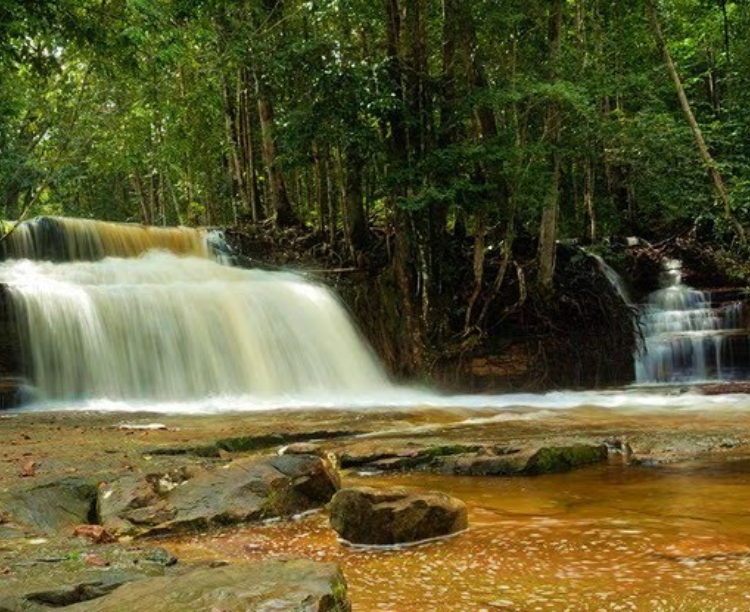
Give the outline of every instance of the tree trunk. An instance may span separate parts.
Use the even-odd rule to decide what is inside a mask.
[[[334,249],[337,241],[338,215],[334,182],[335,178],[331,159],[330,148],[326,146],[323,150],[324,152],[324,163],[326,182],[326,193],[327,211],[329,222],[329,243],[332,249]]]
[[[548,136],[551,148],[550,159],[551,172],[548,193],[545,199],[540,228],[538,256],[538,285],[543,294],[550,295],[553,290],[553,283],[556,260],[556,248],[559,200],[561,156],[558,150],[561,128],[561,119],[559,106],[554,102],[550,102],[545,120],[545,131]],[[552,72],[551,77],[552,83],[559,78],[559,70],[564,0],[550,0],[549,31],[549,60]]]
[[[596,213],[594,204],[595,184],[595,180],[593,163],[590,158],[586,158],[583,163],[584,179],[583,191],[584,213],[584,236],[587,242],[591,243],[596,240],[597,233],[596,226],[597,228]]]
[[[345,171],[345,188],[347,232],[352,249],[356,251],[362,250],[368,242],[368,228],[364,209],[363,186],[363,171],[364,161],[359,148],[355,143],[348,147],[346,158],[347,164]]]
[[[654,0],[646,0],[646,6],[652,33],[674,84],[682,110],[694,136],[697,148],[704,165],[713,183],[716,195],[723,207],[724,215],[733,225],[742,244],[746,241],[745,230],[731,210],[731,204],[728,191],[721,175],[704,139],[702,132],[693,113],[676,67],[673,61],[660,25],[657,9]]]
[[[317,205],[319,226],[319,231],[322,236],[325,236],[326,224],[326,209],[324,193],[325,193],[325,175],[320,147],[317,141],[314,141],[312,145],[314,162],[315,180],[315,200]]]
[[[243,178],[243,170],[240,158],[238,136],[238,110],[229,93],[229,85],[225,81],[223,88],[223,94],[226,137],[229,149],[229,164],[231,169],[231,173],[236,190],[244,210],[248,210],[248,199]],[[233,209],[237,208],[233,203]]]
[[[132,183],[140,202],[142,215],[142,220],[143,224],[148,225],[152,224],[152,219],[148,205],[148,201],[144,192],[142,177],[139,171],[135,170],[132,175]]]
[[[273,209],[276,215],[276,224],[281,227],[286,227],[297,224],[297,220],[293,209],[287,195],[284,178],[277,164],[278,153],[274,133],[274,115],[273,106],[261,83],[261,79],[256,75],[256,90],[263,145],[263,154],[268,176]]]
[[[243,174],[246,195],[253,223],[257,223],[261,217],[261,206],[255,166],[255,150],[253,139],[256,115],[252,110],[253,102],[251,94],[251,78],[250,71],[244,67],[240,72],[240,92],[238,104],[238,113],[240,129],[240,136],[239,141],[242,160]]]
[[[405,195],[405,188],[395,183],[388,197],[390,208],[393,213],[395,232],[395,244],[393,258],[393,266],[403,315],[405,336],[406,366],[414,372],[421,370],[422,358],[421,328],[412,299],[415,294],[412,271],[413,261],[412,226],[409,213],[399,207],[399,199]],[[385,0],[387,35],[387,72],[397,101],[389,115],[389,165],[398,169],[407,167],[409,162],[407,130],[403,107],[404,99],[404,78],[399,49],[401,44],[402,14],[400,0]]]

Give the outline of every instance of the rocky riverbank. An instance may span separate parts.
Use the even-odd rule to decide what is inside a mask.
[[[287,601],[292,611],[299,602],[318,601],[310,610],[347,610],[345,582],[337,568],[314,562],[235,564],[220,571],[211,564],[181,563],[152,536],[200,535],[234,524],[259,524],[270,519],[283,520],[325,506],[349,474],[424,473],[442,479],[447,489],[455,476],[534,478],[541,474],[557,474],[598,464],[620,464],[636,471],[708,458],[733,461],[750,455],[750,425],[727,412],[702,412],[699,418],[682,412],[632,413],[591,408],[568,411],[504,412],[422,409],[379,411],[290,411],[198,416],[139,414],[47,413],[6,414],[1,417],[0,511],[0,610],[41,612],[55,606],[73,610],[116,610],[137,599],[170,602],[157,610],[187,610],[184,601],[167,594],[182,583],[193,585],[192,598],[211,604],[212,592],[240,592],[244,580],[264,585],[249,609],[262,610],[264,601]],[[453,519],[447,533],[460,529],[462,519]],[[402,506],[423,503],[417,497]],[[428,535],[420,525],[412,533]],[[413,510],[404,513],[413,522]]]

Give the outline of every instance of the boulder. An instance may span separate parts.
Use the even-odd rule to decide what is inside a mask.
[[[527,475],[536,475],[565,472],[590,465],[607,462],[608,456],[607,445],[589,445],[581,444],[572,446],[556,447],[542,447],[530,457],[524,471]]]
[[[304,560],[272,561],[194,570],[176,577],[163,577],[128,583],[106,596],[66,608],[67,612],[119,612],[133,610],[147,610],[151,612],[206,612],[210,610],[268,612],[351,612],[346,583],[338,566]]]
[[[90,522],[93,515],[97,493],[97,487],[93,480],[78,478],[65,478],[60,480],[26,488],[22,488],[0,495],[0,513],[5,517],[5,521],[21,525],[31,530],[47,534],[62,531],[71,531],[75,526]]]
[[[529,456],[520,454],[496,456],[492,455],[463,455],[463,454],[437,458],[434,464],[434,469],[444,474],[468,476],[512,476],[522,474]]]
[[[324,458],[311,455],[284,455],[268,457],[239,459],[223,467],[213,469],[185,468],[167,473],[155,473],[143,475],[129,475],[101,486],[98,499],[98,516],[100,524],[108,531],[116,535],[146,535],[208,528],[217,525],[224,525],[292,515],[324,506],[338,489],[340,485],[338,474]]]
[[[462,501],[439,492],[419,493],[400,488],[392,489],[378,489],[366,487],[344,488],[334,496],[329,506],[331,525],[343,540],[353,544],[376,545],[389,545],[420,541],[448,535],[462,531],[468,527],[467,509]]]

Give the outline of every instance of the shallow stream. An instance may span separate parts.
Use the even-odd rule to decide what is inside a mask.
[[[750,517],[747,492],[750,481],[750,460],[651,469],[616,466],[584,470],[565,475],[510,479],[443,477],[428,475],[348,476],[345,485],[401,486],[441,490],[465,500],[470,510],[470,530],[451,539],[398,550],[356,550],[340,545],[322,513],[292,522],[249,527],[169,544],[184,559],[256,560],[271,557],[306,557],[340,563],[348,580],[355,611],[427,612],[458,611],[597,611],[601,610],[726,612],[750,610]]]

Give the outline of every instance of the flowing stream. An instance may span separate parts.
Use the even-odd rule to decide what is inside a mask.
[[[750,608],[750,524],[746,514],[747,461],[740,466],[700,465],[693,469],[637,470],[614,466],[532,479],[512,478],[448,477],[422,474],[366,477],[348,476],[344,485],[389,486],[442,490],[467,502],[471,528],[459,537],[415,547],[391,550],[359,550],[341,546],[322,513],[292,522],[242,528],[205,537],[187,537],[165,544],[184,560],[258,560],[304,556],[341,565],[347,579],[355,610],[391,612],[440,612],[450,610],[471,612],[528,611],[559,612],[747,612]]]
[[[710,292],[699,291],[682,283],[682,263],[676,260],[666,260],[661,278],[662,288],[649,295],[641,316],[643,342],[636,356],[636,383],[671,383],[731,380],[748,377],[748,331],[743,324],[744,308],[741,300],[722,302]]]
[[[549,411],[587,406],[642,410],[741,409],[750,407],[747,395],[708,397],[690,393],[678,396],[640,390],[468,396],[443,396],[429,391],[393,385],[340,302],[328,288],[291,273],[241,269],[222,264],[227,248],[220,233],[186,228],[147,228],[137,225],[48,217],[19,224],[2,244],[6,261],[0,264],[0,281],[9,299],[21,341],[26,370],[33,385],[37,408],[118,410],[210,413],[221,411],[311,407],[413,407],[424,406],[529,411],[540,416]],[[637,357],[637,382],[675,382],[730,378],[742,374],[733,360],[738,337],[747,344],[739,302],[714,308],[710,296],[682,285],[679,267],[675,263],[665,270],[664,287],[650,296],[642,317],[645,341]],[[599,258],[598,263],[624,301],[630,300],[621,278]]]

